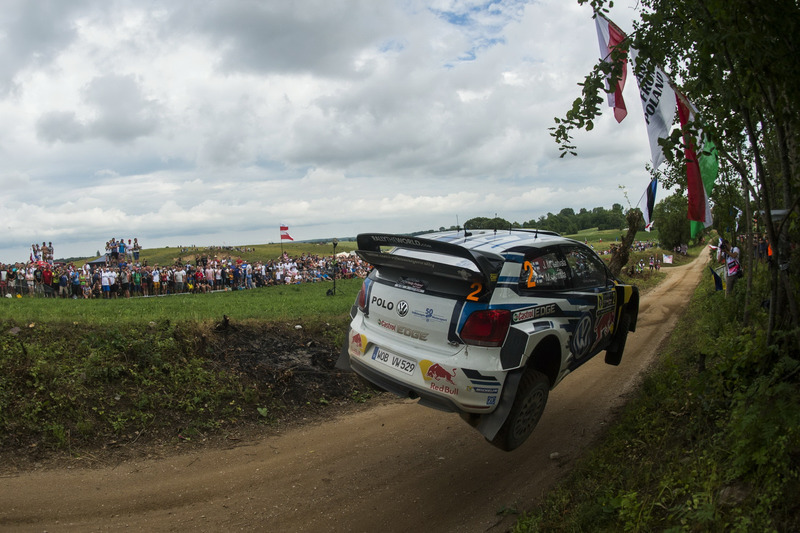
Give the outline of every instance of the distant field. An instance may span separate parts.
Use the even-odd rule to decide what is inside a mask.
[[[195,260],[205,255],[211,259],[215,257],[221,260],[228,258],[235,259],[240,258],[249,262],[275,260],[281,257],[282,251],[293,257],[298,257],[304,254],[324,256],[329,256],[333,254],[333,245],[329,243],[292,243],[263,244],[245,245],[228,249],[201,247],[171,247],[144,249],[141,251],[139,261],[150,266],[158,264],[162,266],[174,264],[178,261],[194,264]],[[356,247],[355,241],[340,241],[336,248],[336,253],[353,251]],[[86,261],[95,260],[95,256],[81,260],[73,261],[77,265],[83,265]]]
[[[218,292],[207,294],[183,294],[154,297],[104,300],[100,299],[81,300],[63,299],[27,298],[0,299],[0,315],[22,323],[74,322],[78,324],[102,325],[109,324],[135,324],[168,320],[172,322],[219,320],[225,315],[234,320],[258,319],[273,322],[303,322],[309,320],[317,322],[330,320],[347,315],[361,286],[362,279],[336,281],[336,295],[328,296],[327,291],[333,288],[333,282],[289,285],[228,292]]]

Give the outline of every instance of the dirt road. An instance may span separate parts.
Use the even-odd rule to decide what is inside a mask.
[[[326,422],[299,428],[229,449],[212,449],[163,459],[132,461],[101,469],[65,469],[37,471],[0,479],[0,528],[4,531],[233,531],[458,531],[503,531],[517,520],[511,511],[529,508],[564,474],[593,440],[633,388],[672,328],[704,271],[705,256],[688,265],[669,269],[666,281],[642,298],[637,332],[629,336],[625,354],[619,368],[605,365],[601,354],[566,378],[552,393],[545,413],[535,432],[523,446],[510,454],[495,449],[456,416],[421,407],[410,401],[397,400]]]

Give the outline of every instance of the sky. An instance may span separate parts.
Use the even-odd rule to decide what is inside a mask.
[[[456,225],[474,217],[498,217],[521,223],[567,208],[635,206],[648,183],[649,148],[635,81],[630,75],[624,94],[630,115],[619,125],[607,106],[593,131],[575,134],[578,156],[562,158],[549,130],[580,95],[580,83],[600,56],[591,8],[574,0],[291,0],[3,0],[0,25],[0,262],[27,261],[32,243],[53,242],[56,258],[94,256],[111,238],[138,239],[144,248],[170,246],[235,246],[280,241],[279,225],[286,224],[294,240],[345,238],[364,232],[406,233]],[[636,0],[615,1],[610,17],[625,31],[632,31]]]

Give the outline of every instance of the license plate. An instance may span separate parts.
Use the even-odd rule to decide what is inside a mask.
[[[396,369],[406,374],[411,375],[413,374],[416,368],[416,363],[399,355],[393,354],[376,346],[373,351],[372,358],[374,360]]]

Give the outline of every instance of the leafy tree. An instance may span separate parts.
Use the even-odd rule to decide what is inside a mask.
[[[653,215],[654,224],[658,228],[659,238],[663,246],[670,249],[682,244],[687,244],[689,241],[689,226],[686,222],[687,212],[687,199],[681,190],[674,193],[670,196],[662,200],[654,206]]]
[[[476,217],[466,221],[464,224],[464,228],[469,229],[487,229],[506,230],[512,227],[512,223],[500,217],[489,218],[483,217]]]
[[[700,111],[698,123],[688,125],[690,139],[701,127],[719,149],[721,171],[738,179],[732,180],[742,199],[744,226],[741,230],[749,239],[743,247],[745,265],[750,262],[752,228],[751,197],[758,210],[764,212],[763,224],[776,256],[770,267],[770,318],[767,337],[770,341],[776,328],[792,332],[794,350],[800,349],[800,316],[798,312],[797,289],[800,284],[800,268],[790,268],[790,264],[799,262],[797,243],[800,239],[798,208],[800,201],[800,114],[796,105],[800,100],[800,82],[795,60],[800,53],[800,4],[791,0],[640,0],[641,19],[634,23],[634,30],[621,48],[612,53],[612,63],[598,62],[582,83],[581,95],[563,118],[557,118],[552,134],[564,155],[578,153],[572,142],[572,130],[591,129],[604,103],[604,76],[609,73],[613,84],[621,75],[621,67],[613,61],[623,55],[628,46],[638,49],[640,60],[635,67],[638,74],[658,64]],[[681,133],[676,129],[662,144],[670,165],[676,170],[684,167]],[[577,0],[580,5],[589,4],[595,12],[609,15],[612,0]],[[673,172],[664,174],[666,187],[686,188],[685,173]],[[748,269],[743,322],[748,323],[747,309],[753,285],[752,269]],[[773,216],[773,210],[779,208],[788,211],[788,215]],[[719,192],[711,196],[720,207]]]

